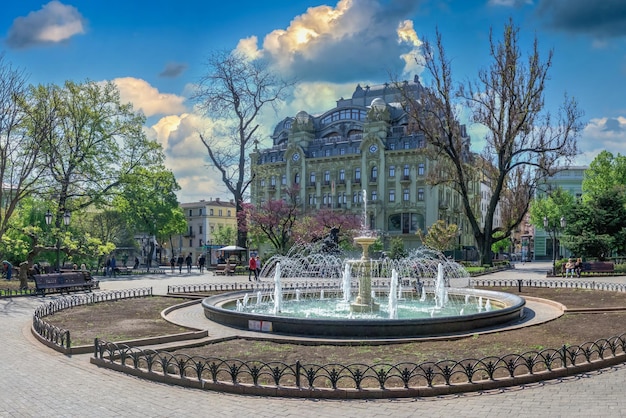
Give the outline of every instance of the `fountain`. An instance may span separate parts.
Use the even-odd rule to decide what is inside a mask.
[[[519,321],[524,315],[524,300],[517,296],[505,293],[467,288],[468,274],[462,266],[433,250],[425,248],[414,250],[406,257],[398,260],[387,259],[372,260],[367,253],[376,238],[365,226],[365,215],[362,229],[354,241],[361,249],[360,258],[344,256],[336,252],[328,252],[319,244],[294,246],[287,256],[276,256],[267,261],[262,272],[263,277],[275,276],[273,292],[257,292],[255,304],[250,301],[255,298],[247,290],[208,297],[202,303],[207,318],[218,323],[242,329],[285,334],[342,338],[397,338],[448,335],[458,333],[472,333],[480,329],[496,327]],[[323,280],[335,280],[335,288],[304,286],[289,291],[282,288],[283,279],[313,285]],[[351,301],[352,277],[358,277],[358,294]],[[402,282],[412,284],[406,291],[402,287]],[[429,287],[424,283],[433,281]]]

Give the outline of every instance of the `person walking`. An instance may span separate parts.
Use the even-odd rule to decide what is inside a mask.
[[[187,272],[189,273],[191,272],[193,259],[192,258],[192,253],[189,253],[185,260],[187,267]]]
[[[10,281],[12,277],[12,273],[13,267],[11,263],[9,261],[5,260],[2,262],[4,271],[6,275],[6,280]]]
[[[111,259],[111,273],[113,278],[117,277],[116,276],[116,259],[114,255],[113,255]]]
[[[205,255],[203,254],[202,254],[199,259],[198,265],[199,264],[200,273],[203,273],[206,261]]]
[[[173,254],[170,260],[171,272],[173,273],[175,272],[176,260],[175,256]]]
[[[248,280],[251,281],[251,275],[254,274],[255,280],[256,282],[257,278],[256,263],[256,258],[255,260],[254,256],[251,256],[249,260],[249,276]]]
[[[256,281],[260,281],[261,265],[260,257],[257,255],[255,259],[256,270],[255,275],[255,279]]]
[[[184,258],[183,258],[182,254],[180,254],[177,259],[177,264],[179,268],[179,274],[182,274],[182,267],[184,262]]]

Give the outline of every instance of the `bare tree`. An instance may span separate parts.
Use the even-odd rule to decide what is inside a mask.
[[[200,134],[200,138],[207,150],[210,164],[221,173],[221,180],[233,196],[237,213],[241,212],[245,194],[252,180],[248,166],[247,156],[260,138],[258,132],[259,124],[257,120],[263,108],[276,106],[293,83],[281,79],[271,72],[262,60],[250,60],[239,52],[218,51],[212,54],[207,61],[207,74],[201,78],[198,89],[194,97],[205,112],[215,123],[211,133]],[[240,224],[238,228],[237,245],[246,247],[246,227]],[[245,217],[238,217],[239,222],[245,222]]]
[[[45,118],[39,118],[37,112],[31,112],[31,102],[26,84],[26,77],[23,72],[14,68],[0,54],[0,200],[1,204],[0,217],[0,238],[4,235],[9,225],[9,221],[21,201],[33,193],[44,167],[39,158],[41,148],[39,134],[48,122]]]
[[[577,134],[581,128],[580,119],[582,115],[575,100],[566,97],[556,119],[545,109],[544,94],[552,57],[552,50],[544,60],[540,55],[537,38],[527,58],[519,50],[519,30],[511,21],[505,25],[502,39],[497,41],[490,31],[490,49],[491,63],[488,68],[481,70],[476,81],[467,81],[457,85],[453,80],[451,62],[447,59],[439,31],[435,45],[425,41],[423,49],[426,69],[432,80],[428,88],[423,89],[418,99],[404,95],[414,129],[424,134],[430,150],[439,167],[431,173],[433,183],[446,184],[456,189],[461,197],[464,209],[481,254],[481,263],[492,264],[491,244],[504,239],[522,222],[537,183],[556,172],[562,164],[570,161],[577,152]],[[459,110],[463,107],[470,112],[470,121],[486,127],[485,148],[480,156],[469,152],[468,139],[459,123]],[[476,204],[476,184],[483,180],[492,190],[482,227],[480,205]],[[504,213],[502,227],[494,228],[494,215],[500,202]]]

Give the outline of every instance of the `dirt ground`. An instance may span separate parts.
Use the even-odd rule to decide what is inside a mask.
[[[327,364],[335,362],[343,364],[360,363],[388,363],[436,361],[447,359],[457,360],[509,354],[580,344],[619,335],[625,331],[626,310],[614,313],[587,313],[567,314],[555,321],[523,329],[473,336],[455,340],[418,342],[383,345],[364,345],[344,346],[283,344],[244,340],[236,340],[178,351],[186,354],[225,359],[254,360],[266,362],[278,361],[290,363],[300,360],[309,363]],[[184,328],[171,324],[161,319],[160,312],[168,306],[181,302],[181,300],[163,297],[151,297],[113,302],[107,302],[65,310],[47,318],[48,322],[70,331],[74,345],[91,344],[96,336],[111,341],[116,341],[183,332]],[[591,308],[626,307],[626,293],[569,289],[524,288],[521,296],[534,296],[555,300],[571,308]],[[517,288],[490,289],[517,293]]]

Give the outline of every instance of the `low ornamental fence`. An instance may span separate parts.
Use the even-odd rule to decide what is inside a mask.
[[[168,294],[202,293],[203,292],[220,292],[246,290],[253,291],[273,291],[275,286],[273,281],[256,283],[245,282],[237,283],[220,283],[192,284],[168,285]],[[281,283],[281,288],[286,291],[299,289],[302,290],[319,290],[323,289],[336,290],[340,288],[342,283],[340,279],[325,281],[298,281]],[[376,279],[372,279],[372,288],[389,289],[391,282],[390,280]],[[434,287],[435,281],[431,279],[420,279],[420,286],[430,287]],[[415,279],[403,279],[401,285],[404,286],[415,286]],[[353,280],[351,283],[352,290],[358,288],[358,280]]]
[[[576,374],[623,362],[626,358],[626,334],[587,343],[497,357],[417,363],[406,362],[395,364],[314,364],[299,360],[294,364],[275,362],[245,361],[144,350],[126,345],[95,339],[92,363],[147,379],[190,387],[216,390],[234,393],[279,396],[340,398],[433,396],[445,394],[489,389],[523,384]]]
[[[21,296],[28,296],[37,295],[37,292],[35,288],[21,289],[7,288],[5,289],[1,289],[0,292],[0,298],[9,298]]]
[[[626,292],[626,284],[605,282],[587,281],[569,280],[554,278],[547,278],[545,279],[482,279],[470,279],[470,287],[532,287],[555,288],[567,288],[591,290],[622,292]]]
[[[135,289],[128,289],[67,296],[50,302],[39,307],[34,311],[32,325],[32,330],[48,345],[66,354],[71,353],[71,340],[70,331],[50,324],[44,318],[62,310],[79,306],[108,301],[112,301],[139,297],[152,296],[152,288],[139,288]]]

